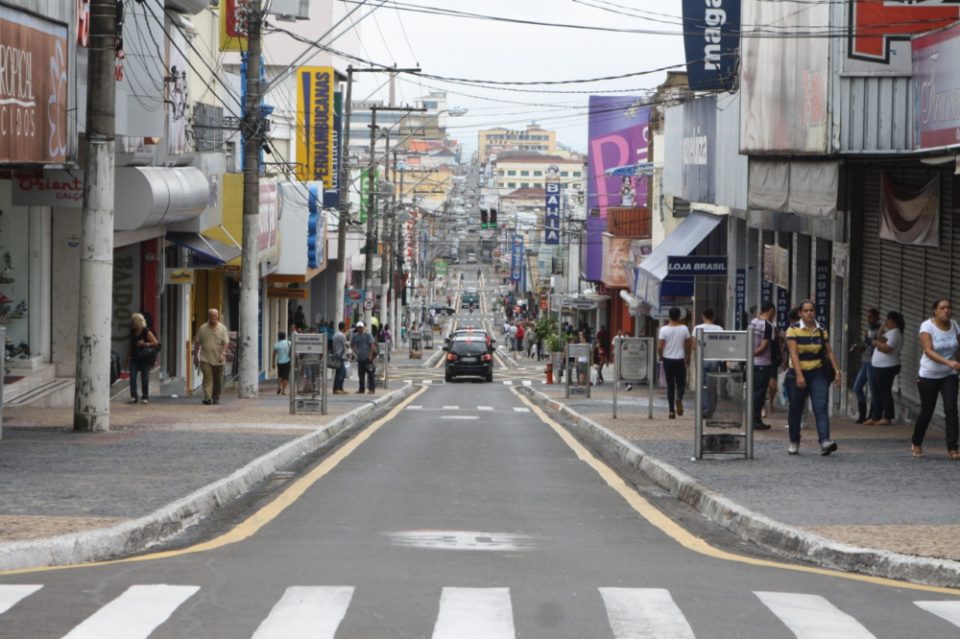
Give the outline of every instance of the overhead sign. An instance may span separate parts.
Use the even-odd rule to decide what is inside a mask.
[[[299,68],[297,72],[297,177],[302,181],[322,181],[325,188],[331,190],[334,186],[334,161],[335,141],[334,137],[335,95],[335,72],[333,67],[321,67],[311,66]]]
[[[682,105],[683,121],[683,135],[681,151],[682,173],[682,198],[692,202],[715,202],[715,176],[717,172],[716,159],[716,138],[717,100],[716,96],[707,96],[699,99],[687,102]]]
[[[245,23],[248,10],[247,0],[222,0],[220,11],[220,51],[242,52],[247,50],[247,36]]]
[[[546,182],[545,187],[545,205],[544,228],[545,237],[544,242],[548,245],[558,245],[560,242],[560,228],[561,186],[559,182]]]
[[[727,256],[668,256],[668,275],[691,275],[695,276],[718,275],[727,275]]]
[[[729,90],[735,88],[738,69],[741,19],[740,10],[741,0],[683,0],[684,43],[690,89],[696,90]]]
[[[913,144],[916,150],[927,150],[948,147],[957,147],[960,143],[960,67],[956,64],[960,57],[960,24],[950,28],[914,39],[912,43],[914,99],[915,103]]]
[[[13,174],[12,183],[12,200],[14,205],[21,206],[52,206],[64,208],[82,208],[84,191],[83,180],[83,172],[78,170],[71,171],[63,170],[48,169],[41,172],[17,172]]]
[[[187,268],[173,268],[165,271],[165,283],[169,285],[184,285],[193,284],[194,280],[194,273],[193,269]]]
[[[960,3],[955,0],[907,0],[891,1],[847,0],[849,17],[847,52],[843,71],[849,73],[869,73],[875,75],[909,75],[911,60],[910,35],[934,31],[948,26],[960,19]]]

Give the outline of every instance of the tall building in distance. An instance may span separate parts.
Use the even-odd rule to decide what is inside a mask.
[[[534,122],[528,125],[525,130],[513,130],[501,127],[478,131],[478,159],[482,162],[488,161],[491,155],[496,155],[509,151],[519,151],[567,157],[567,150],[558,147],[556,132],[545,129]]]

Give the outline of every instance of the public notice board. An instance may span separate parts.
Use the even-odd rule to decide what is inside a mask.
[[[620,359],[619,366],[621,380],[637,382],[647,378],[648,374],[647,370],[649,361],[648,341],[642,338],[622,338],[618,355]]]

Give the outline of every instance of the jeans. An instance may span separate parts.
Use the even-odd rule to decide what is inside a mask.
[[[709,373],[719,372],[721,369],[721,362],[705,362],[703,365],[701,379],[701,395],[702,417],[707,418],[712,416],[716,409],[718,394],[717,384],[716,380],[709,377]]]
[[[335,369],[334,375],[333,390],[335,391],[340,390],[340,391],[344,390],[343,388],[346,375],[346,370],[342,360],[340,366]]]
[[[776,367],[772,365],[754,365],[753,392],[752,398],[753,406],[753,425],[762,424],[762,410],[767,397],[771,376],[775,374]]]
[[[685,360],[681,359],[671,359],[663,358],[662,362],[664,370],[667,388],[667,395],[669,412],[675,413],[675,400],[682,402],[685,390],[686,373]]]
[[[941,396],[944,404],[946,445],[948,450],[957,450],[960,431],[958,427],[958,378],[956,374],[951,374],[943,378],[918,378],[917,382],[921,403],[920,412],[916,419],[912,442],[916,446],[921,446],[928,426],[936,407],[937,395]]]
[[[874,369],[871,363],[868,361],[862,364],[854,381],[853,388],[859,403],[866,404],[867,400],[865,390],[868,385],[872,393],[875,388],[875,380]],[[870,418],[877,418],[877,415],[871,412]]]
[[[375,363],[370,360],[358,360],[359,390],[361,392],[368,390],[372,393],[375,389],[375,377],[374,373],[375,367]]]
[[[871,414],[874,419],[881,419],[892,420],[894,417],[894,401],[892,390],[893,383],[895,378],[900,371],[900,365],[888,367],[874,367],[874,390],[872,400]]]
[[[140,376],[141,380],[141,392],[140,399],[149,399],[149,374],[153,364],[147,363],[139,363],[132,357],[129,369],[130,393],[133,400],[138,399],[137,390],[137,377]]]
[[[829,389],[831,381],[827,379],[823,370],[818,368],[804,373],[806,388],[798,388],[794,371],[790,370],[787,374],[785,380],[789,397],[789,414],[788,418],[789,438],[791,443],[800,443],[800,426],[807,399],[809,396],[816,421],[818,440],[821,444],[825,441],[830,439],[829,409]]]

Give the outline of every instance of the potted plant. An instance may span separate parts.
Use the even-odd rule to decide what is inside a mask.
[[[559,371],[562,370],[564,362],[564,339],[558,332],[551,332],[544,340],[549,352],[549,359],[547,365],[547,383],[553,383],[553,370]]]

